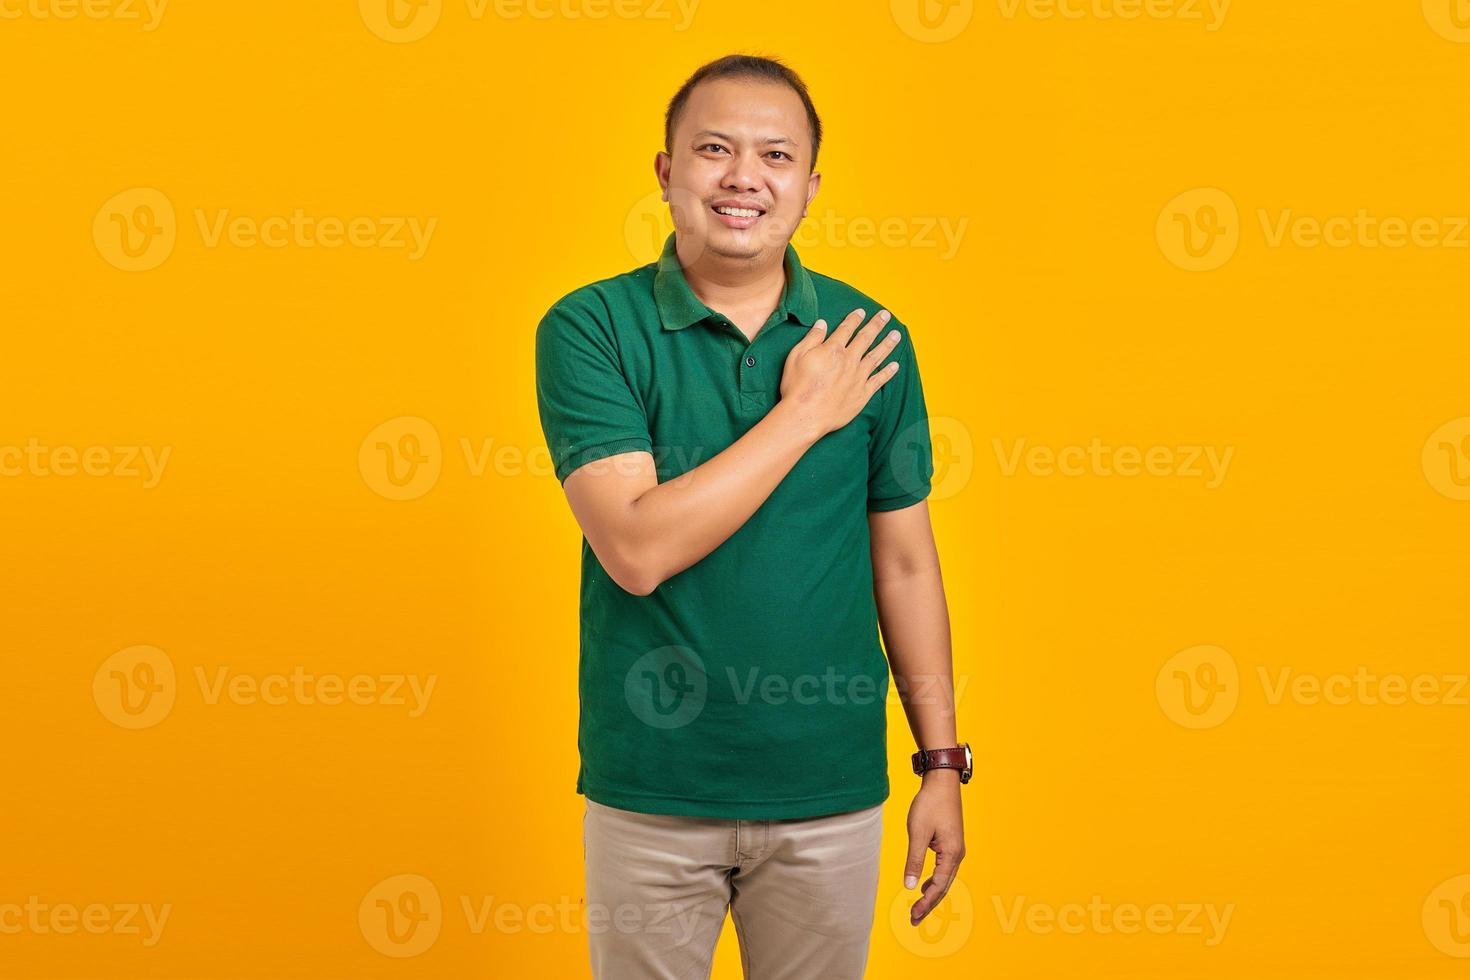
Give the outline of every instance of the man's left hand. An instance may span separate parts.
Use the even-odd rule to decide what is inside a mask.
[[[923,774],[923,782],[910,807],[907,820],[909,843],[905,875],[905,888],[915,888],[923,872],[927,850],[933,849],[936,854],[933,874],[922,885],[921,896],[910,910],[911,925],[917,925],[946,895],[965,853],[959,772],[953,769],[933,769]]]

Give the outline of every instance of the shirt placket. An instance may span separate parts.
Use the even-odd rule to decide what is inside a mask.
[[[718,327],[728,339],[730,347],[738,358],[736,376],[740,409],[744,415],[763,414],[768,411],[774,383],[767,360],[769,347],[768,335],[785,314],[778,308],[758,332],[753,340],[748,340],[727,318],[716,316]]]

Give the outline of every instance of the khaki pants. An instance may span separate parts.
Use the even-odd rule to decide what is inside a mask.
[[[644,814],[611,807],[587,799],[584,820],[587,919],[593,980],[708,980],[714,951],[728,907],[737,933],[746,980],[860,980],[864,971],[876,902],[883,805],[836,815],[794,820],[739,820]]]

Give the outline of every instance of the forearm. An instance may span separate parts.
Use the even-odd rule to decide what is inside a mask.
[[[909,571],[875,580],[875,594],[881,629],[893,676],[917,747],[926,749],[956,746],[957,740],[950,626],[938,559]]]
[[[709,460],[687,472],[646,490],[633,502],[626,530],[630,550],[642,556],[639,563],[646,578],[656,585],[698,562],[735,533],[758,509],[821,434],[817,420],[795,400],[782,400],[738,440]]]

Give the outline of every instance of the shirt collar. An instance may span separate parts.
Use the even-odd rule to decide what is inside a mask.
[[[676,251],[676,233],[670,233],[665,243],[654,279],[655,301],[664,330],[678,330],[717,315],[694,294],[686,279]],[[776,313],[778,323],[793,318],[809,328],[816,321],[817,303],[815,288],[810,275],[801,264],[794,247],[788,241],[784,256],[785,283]]]

